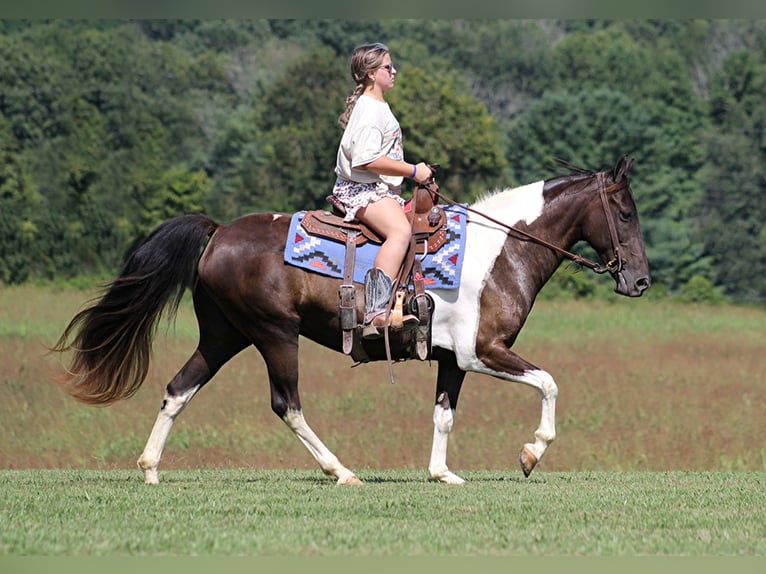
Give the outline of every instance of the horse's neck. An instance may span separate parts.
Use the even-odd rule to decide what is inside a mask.
[[[581,178],[572,182],[552,180],[540,181],[514,188],[510,188],[495,192],[479,200],[473,207],[478,212],[486,215],[511,227],[518,227],[531,234],[565,249],[569,249],[582,238],[576,235],[578,219],[583,212],[584,203],[590,200],[584,188],[588,183]],[[573,187],[581,191],[571,192]]]
[[[574,183],[563,181],[540,181],[520,187],[505,189],[483,198],[474,205],[474,209],[510,227],[517,227],[535,237],[569,251],[580,240],[578,220],[583,212],[583,202],[588,201],[587,192],[583,191],[575,193],[569,192],[573,184],[582,189],[578,181]],[[562,255],[517,235],[510,231],[498,256],[508,258],[508,264],[513,270],[513,276],[539,290],[554,273],[562,260]],[[530,266],[529,257],[536,259]]]

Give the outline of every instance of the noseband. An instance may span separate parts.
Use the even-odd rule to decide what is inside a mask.
[[[588,268],[599,274],[607,272],[614,274],[619,273],[623,267],[623,261],[619,247],[619,241],[613,216],[608,206],[607,194],[625,189],[627,178],[607,186],[604,172],[595,173],[597,179],[599,196],[601,200],[613,250],[613,258],[603,266],[595,262],[559,247],[525,231],[504,223],[468,206],[460,204],[442,195],[435,186],[427,182],[424,186],[429,188],[432,193],[452,205],[459,206],[467,211],[475,213],[492,222],[556,252],[578,264]]]

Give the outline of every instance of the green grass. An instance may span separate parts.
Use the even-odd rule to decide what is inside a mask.
[[[218,471],[166,471],[159,486],[145,486],[136,471],[0,471],[0,555],[79,555],[426,556],[588,555],[593,556],[677,555],[766,556],[766,514],[763,503],[766,473],[605,472],[539,473],[526,480],[491,471],[466,472],[467,485],[451,487],[428,482],[421,471],[371,471],[359,473],[367,483],[361,487],[338,487],[318,471],[285,471],[222,470]]]
[[[762,406],[766,400],[766,309],[689,305],[644,299],[632,300],[616,296],[600,301],[539,300],[513,350],[553,374],[559,386],[557,417],[558,437],[538,469],[546,471],[635,470],[766,471],[766,450],[762,441]],[[195,344],[196,326],[188,297],[183,303],[174,326],[158,335],[148,380],[134,398],[102,410],[77,403],[50,382],[63,373],[65,357],[45,355],[45,345],[52,345],[69,320],[95,292],[25,286],[0,288],[0,469],[132,469],[147,439],[167,382],[185,361]],[[301,348],[301,392],[307,419],[326,444],[350,468],[422,469],[427,464],[433,429],[431,418],[436,365],[415,361],[395,365],[396,385],[389,384],[385,362],[352,368],[349,358],[305,341]],[[264,361],[250,349],[229,362],[176,422],[164,453],[161,469],[228,468],[316,468],[306,450],[271,412]],[[532,389],[471,373],[467,377],[450,444],[449,463],[455,471],[508,469],[519,472],[515,453],[530,440],[539,421],[539,399]]]
[[[622,333],[663,339],[682,336],[691,333],[710,333],[736,330],[766,342],[766,331],[763,327],[766,316],[766,308],[725,305],[715,306],[675,303],[671,301],[646,298],[633,299],[611,295],[602,300],[594,301],[558,300],[541,300],[536,303],[519,340],[539,341],[581,337],[585,333],[601,338],[608,338],[613,333]],[[26,285],[22,286],[0,286],[0,337],[40,338],[52,345],[70,318],[99,292],[96,285],[90,290],[44,288]],[[184,340],[196,340],[198,332],[188,292],[174,321],[160,323],[160,333]]]
[[[86,307],[89,302],[100,295],[100,285],[94,284],[91,289],[84,289],[41,287],[31,285],[9,286],[0,285],[0,337],[16,337],[39,340],[50,346],[55,342],[76,312]],[[196,322],[193,313],[191,298],[188,291],[182,302],[176,319],[171,322],[160,321],[158,333],[184,339],[196,340],[198,333]]]
[[[539,418],[539,399],[530,389],[469,374],[450,443],[449,466],[470,482],[458,488],[428,483],[426,469],[432,433],[431,419],[435,366],[417,361],[396,365],[397,385],[389,385],[385,363],[351,368],[349,359],[309,344],[302,347],[302,392],[309,422],[341,460],[367,482],[362,488],[340,488],[321,474],[308,453],[271,412],[262,359],[253,351],[232,360],[176,423],[164,454],[159,487],[144,486],[135,464],[153,422],[165,385],[193,349],[197,327],[187,298],[173,327],[160,331],[150,378],[136,397],[103,410],[78,404],[49,383],[61,367],[43,353],[93,292],[26,287],[0,288],[0,556],[333,556],[340,557],[533,556],[766,556],[766,516],[763,500],[766,472],[762,410],[766,397],[765,310],[730,306],[710,307],[612,297],[603,301],[539,301],[516,344],[516,351],[554,373],[560,388],[557,416],[559,437],[530,478],[524,479],[516,463],[516,451],[531,438]]]
[[[766,309],[727,305],[715,306],[677,303],[647,299],[631,299],[615,296],[602,301],[539,301],[533,309],[527,323],[521,333],[519,341],[550,341],[570,339],[581,345],[589,339],[603,340],[612,337],[622,337],[628,344],[631,340],[663,342],[694,334],[713,336],[723,333],[737,333],[748,343],[756,342],[766,345]]]

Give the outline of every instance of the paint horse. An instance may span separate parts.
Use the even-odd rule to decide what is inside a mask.
[[[108,404],[134,395],[146,377],[151,356],[153,336],[160,316],[173,317],[187,285],[191,287],[199,332],[198,346],[167,386],[163,402],[138,464],[147,483],[159,482],[158,465],[172,425],[179,414],[229,359],[253,345],[266,361],[273,410],[307,448],[325,474],[335,478],[338,484],[357,484],[361,482],[316,435],[305,419],[299,393],[299,337],[303,336],[340,353],[339,280],[285,264],[283,257],[291,215],[279,213],[248,214],[228,224],[219,224],[204,215],[182,215],[162,223],[128,256],[119,275],[106,287],[100,298],[75,314],[53,350],[72,353],[65,386],[71,395],[89,404]],[[434,302],[429,360],[437,362],[433,442],[428,470],[431,480],[452,484],[465,482],[447,467],[447,446],[465,373],[471,371],[534,387],[541,397],[542,414],[532,442],[523,445],[518,456],[523,473],[528,477],[555,438],[555,407],[558,389],[553,377],[511,350],[540,290],[565,258],[612,276],[619,294],[638,298],[651,284],[636,204],[629,185],[630,158],[621,157],[612,169],[595,172],[573,168],[569,173],[515,188],[495,191],[469,207],[464,261],[459,289],[428,291]],[[568,251],[581,240],[592,246],[601,263],[591,262]],[[386,359],[382,341],[365,342],[370,361]],[[357,317],[362,318],[363,286],[356,283]]]

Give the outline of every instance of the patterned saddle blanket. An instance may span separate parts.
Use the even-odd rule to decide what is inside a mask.
[[[284,261],[288,264],[335,278],[342,278],[345,270],[345,242],[309,234],[301,225],[306,210],[293,213],[284,254]],[[419,254],[426,289],[458,289],[464,256],[466,236],[466,213],[458,206],[445,206],[446,220],[446,238],[444,243],[435,253]],[[354,275],[354,282],[364,283],[365,272],[373,265],[380,243],[369,241],[356,248]]]

